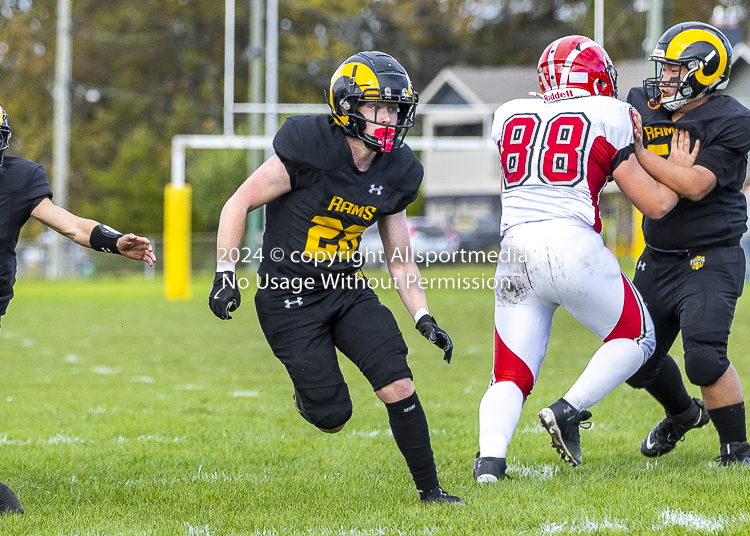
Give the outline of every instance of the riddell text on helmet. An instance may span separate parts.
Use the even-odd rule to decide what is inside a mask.
[[[545,93],[542,97],[545,102],[550,102],[558,99],[569,98],[574,97],[573,91],[569,90],[557,90]]]

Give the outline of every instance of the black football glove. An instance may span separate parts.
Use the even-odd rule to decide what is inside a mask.
[[[415,327],[427,340],[440,348],[444,351],[443,359],[449,364],[452,358],[453,346],[452,340],[446,331],[439,327],[435,319],[428,314],[424,314],[417,322]]]
[[[240,291],[236,281],[236,274],[230,270],[223,272],[216,272],[212,287],[209,296],[209,306],[212,312],[219,318],[223,320],[231,319],[232,317],[229,313],[234,311],[240,306],[241,300]]]

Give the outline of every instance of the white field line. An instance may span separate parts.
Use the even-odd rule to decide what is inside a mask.
[[[15,439],[8,439],[7,435],[0,436],[0,447],[5,446],[49,445],[70,444],[78,444],[95,443],[98,441],[91,439],[85,439],[77,437],[70,437],[65,435],[61,432],[47,439],[27,439],[23,440]],[[187,436],[165,436],[158,434],[153,435],[143,435],[133,438],[126,438],[120,435],[117,440],[111,440],[117,443],[124,443],[130,441],[152,441],[162,443],[175,443],[187,440]]]
[[[7,435],[0,436],[0,446],[10,445],[15,446],[22,446],[34,444],[41,445],[75,444],[80,443],[94,443],[95,441],[86,439],[82,439],[78,437],[71,438],[61,433],[59,433],[54,436],[47,439],[40,439],[34,440],[30,439],[22,440],[8,439]]]
[[[134,377],[130,377],[129,382],[134,383],[141,383],[152,384],[156,382],[155,378],[148,376],[138,376]]]
[[[120,373],[123,369],[120,367],[111,367],[99,366],[95,366],[91,368],[91,372],[96,374],[103,375],[111,375]]]
[[[613,530],[628,531],[627,522],[619,520],[612,520],[605,518],[601,521],[590,520],[587,515],[586,519],[580,520],[557,522],[553,522],[539,527],[539,534],[547,535],[563,533],[572,533],[581,534],[598,533],[602,531]]]
[[[684,512],[679,508],[673,510],[669,508],[665,508],[660,514],[661,521],[654,527],[656,531],[661,528],[672,526],[678,526],[704,533],[712,533],[724,531],[729,525],[733,525],[740,521],[736,518],[730,518],[723,516],[713,517],[707,517],[698,513],[688,512]],[[741,521],[746,521],[742,515]]]
[[[743,512],[736,516],[723,516],[711,517],[693,512],[686,512],[679,508],[673,510],[668,507],[658,512],[659,521],[650,527],[654,534],[660,534],[666,529],[672,527],[679,527],[685,530],[680,533],[710,534],[721,533],[742,527],[746,529],[750,519]],[[616,530],[628,532],[641,532],[639,527],[631,526],[628,520],[605,518],[599,521],[587,517],[581,520],[557,521],[544,524],[539,526],[538,533],[544,535],[561,534],[588,534],[611,530]]]
[[[445,533],[445,527],[437,527],[433,528],[427,527],[416,529],[412,526],[403,527],[381,526],[364,529],[360,528],[348,528],[343,526],[338,528],[309,528],[305,530],[289,530],[285,529],[277,530],[266,530],[250,532],[242,536],[350,536],[404,536],[425,535],[429,536],[438,533]]]
[[[187,436],[164,436],[160,434],[150,434],[148,435],[141,435],[135,438],[126,438],[121,436],[117,439],[117,443],[125,443],[132,440],[139,441],[152,441],[162,443],[176,443],[187,440]]]
[[[260,391],[256,390],[239,390],[237,391],[228,392],[228,396],[233,397],[260,397]]]
[[[187,522],[188,528],[187,536],[214,536],[216,532],[216,529],[211,530],[209,524],[202,527],[198,526],[193,526]]]
[[[561,464],[553,464],[529,465],[517,464],[513,461],[508,464],[507,470],[511,472],[513,477],[522,478],[528,478],[536,480],[549,480],[556,476],[561,469]]]

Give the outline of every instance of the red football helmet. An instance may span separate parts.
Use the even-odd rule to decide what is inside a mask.
[[[584,36],[574,35],[558,39],[549,45],[541,55],[538,65],[538,76],[543,99],[547,102],[568,98],[599,95],[617,97],[617,73],[605,49],[592,40]]]

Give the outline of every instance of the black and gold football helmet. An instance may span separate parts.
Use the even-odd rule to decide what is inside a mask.
[[[4,108],[0,107],[0,166],[2,165],[5,153],[9,146],[9,141],[11,137],[11,131],[8,124],[8,115]]]
[[[697,22],[688,22],[675,25],[664,33],[649,58],[655,65],[655,77],[644,78],[643,86],[652,109],[663,105],[667,110],[675,111],[687,103],[712,93],[719,89],[724,89],[728,83],[732,60],[732,47],[729,41],[721,31],[708,24]],[[685,67],[687,72],[681,78],[675,77],[669,80],[662,80],[665,65],[676,65]],[[667,86],[676,87],[676,95],[664,98],[660,89]]]
[[[346,134],[363,140],[367,146],[373,150],[387,152],[401,147],[405,136],[414,123],[418,98],[406,70],[390,55],[376,51],[367,51],[353,55],[343,62],[336,70],[331,79],[330,90],[327,98],[334,121],[341,126]],[[358,110],[359,105],[374,102],[379,103],[398,103],[398,118],[396,124],[386,124],[366,119]],[[364,130],[367,122],[378,125],[377,136],[367,135]]]

